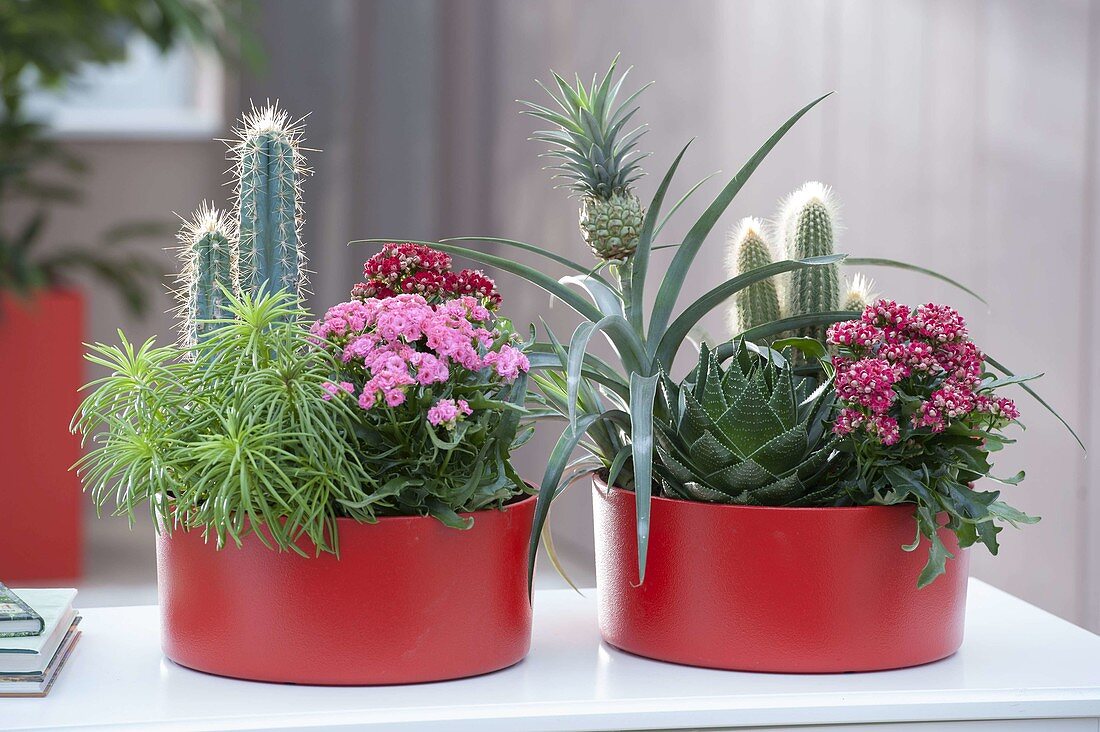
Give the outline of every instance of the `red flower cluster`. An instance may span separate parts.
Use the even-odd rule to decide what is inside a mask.
[[[477,298],[490,310],[495,310],[502,302],[493,280],[476,270],[465,269],[458,272],[451,271],[452,260],[449,255],[424,245],[409,243],[386,243],[378,254],[371,257],[364,265],[364,281],[355,285],[350,293],[352,297],[361,300],[372,298],[385,299],[401,294],[414,294],[422,296],[430,303],[434,304],[457,297],[470,296]]]
[[[884,299],[867,307],[859,319],[835,324],[828,330],[828,343],[841,347],[841,355],[835,359],[836,373],[835,390],[843,406],[834,423],[834,433],[845,435],[860,429],[887,446],[900,440],[899,417],[907,417],[912,427],[941,432],[957,420],[984,421],[1000,427],[1020,416],[1012,400],[981,391],[984,356],[968,338],[965,320],[954,308],[928,303],[911,311],[907,306]],[[902,400],[907,404],[917,404],[916,409],[899,407],[899,395],[918,398]]]

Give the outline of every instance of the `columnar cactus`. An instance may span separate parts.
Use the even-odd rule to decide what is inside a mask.
[[[734,334],[740,334],[754,327],[780,319],[780,298],[774,278],[767,278],[738,292],[729,307],[729,327]],[[731,233],[728,243],[727,272],[730,279],[773,262],[772,250],[765,238],[764,227],[759,219],[752,217],[743,218]]]
[[[837,222],[837,207],[830,188],[818,182],[808,182],[792,194],[783,205],[780,219],[787,257],[792,260],[833,254]],[[788,317],[806,314],[838,310],[841,303],[839,264],[800,269],[790,274],[784,311]],[[800,329],[799,335],[825,339],[824,326]]]
[[[856,273],[849,282],[841,306],[841,310],[848,311],[861,312],[869,305],[877,299],[877,295],[873,294],[874,281],[860,273]]]
[[[178,279],[181,325],[185,342],[196,343],[215,326],[201,321],[226,317],[227,294],[287,291],[301,297],[305,285],[304,268],[305,263],[300,234],[302,211],[300,196],[301,177],[307,173],[299,147],[302,126],[290,123],[288,115],[276,106],[268,106],[245,115],[236,131],[240,138],[229,145],[237,164],[236,215],[232,218],[205,202],[180,231],[182,268]]]
[[[275,105],[253,110],[244,117],[238,131],[240,139],[233,147],[238,172],[237,199],[242,286],[252,292],[284,290],[300,296],[304,285],[303,268],[305,261],[300,238],[300,229],[303,217],[300,196],[300,179],[305,172],[304,161],[299,149],[301,127],[290,122],[289,116]]]
[[[204,202],[190,220],[185,221],[179,235],[181,255],[183,262],[179,278],[179,290],[181,326],[184,343],[195,345],[216,326],[209,321],[229,317],[228,295],[237,291],[239,273],[234,223],[212,204]]]

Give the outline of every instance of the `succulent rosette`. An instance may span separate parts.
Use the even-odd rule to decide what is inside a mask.
[[[940,524],[955,532],[963,548],[980,541],[995,555],[998,550],[998,522],[1031,523],[1038,521],[998,500],[999,491],[975,491],[975,482],[984,477],[1013,486],[1023,478],[1023,472],[1009,478],[992,477],[989,454],[1014,441],[1001,432],[1020,417],[1014,401],[996,394],[998,388],[1025,380],[1017,377],[997,377],[987,372],[985,356],[969,338],[964,318],[951,307],[929,303],[913,309],[889,300],[878,300],[865,309],[859,319],[836,323],[828,329],[828,343],[840,351],[833,359],[838,410],[832,424],[833,433],[844,438],[839,447],[853,454],[852,469],[841,483],[841,501],[858,505],[914,502],[919,533],[930,540],[930,558],[918,581],[922,587],[943,572],[950,554],[936,533]],[[916,550],[919,541],[905,548]]]
[[[492,280],[478,271],[451,272],[449,255],[417,244],[388,244],[364,266],[365,281],[354,287],[351,300],[331,307],[311,328],[311,335],[336,357],[341,369],[325,386],[320,399],[352,399],[358,408],[357,438],[362,442],[361,456],[374,474],[388,477],[371,499],[378,514],[432,514],[449,525],[464,526],[470,522],[457,514],[502,504],[527,488],[509,463],[510,451],[529,437],[531,428],[521,425],[529,361],[509,321],[495,315],[501,299]]]

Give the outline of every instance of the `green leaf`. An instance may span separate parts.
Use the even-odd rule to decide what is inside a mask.
[[[852,266],[885,266],[920,273],[947,283],[968,294],[984,304],[988,304],[983,298],[974,291],[958,282],[946,276],[932,270],[915,265],[891,259],[867,257],[849,257],[844,264]]]
[[[577,285],[587,292],[592,301],[605,316],[617,315],[625,317],[623,302],[619,293],[607,284],[588,275],[580,276],[565,276],[557,280],[564,285]]]
[[[686,277],[702,243],[751,175],[779,141],[802,116],[830,94],[825,94],[807,105],[786,121],[742,167],[723,189],[686,235],[662,280],[653,310],[650,328],[650,338],[659,338],[665,331]]]
[[[715,287],[700,297],[683,311],[671,324],[658,342],[650,340],[650,350],[667,373],[671,369],[673,360],[683,341],[694,326],[710,311],[726,302],[731,296],[751,285],[779,274],[812,267],[834,264],[843,260],[846,255],[840,254],[814,257],[801,260],[784,260],[763,266],[732,278]],[[849,319],[859,314],[848,313]]]
[[[581,274],[592,277],[605,285],[610,286],[606,279],[599,275],[593,273],[591,269],[565,257],[561,256],[546,248],[514,240],[497,237],[468,237],[450,237],[439,240],[443,243],[458,242],[480,242],[501,244],[537,254],[553,261]]]
[[[576,427],[568,427],[559,438],[552,451],[539,489],[535,512],[533,529],[530,538],[528,552],[528,583],[529,595],[533,590],[533,580],[536,556],[540,537],[547,520],[551,503],[556,494],[563,475],[573,451],[579,444],[587,430],[603,418],[603,414],[587,414],[577,420]]]
[[[822,343],[814,338],[806,337],[790,337],[777,340],[771,344],[771,348],[781,352],[787,348],[793,348],[801,352],[809,359],[822,359],[827,355],[827,351]]]
[[[637,373],[631,373],[630,404],[631,443],[634,471],[634,488],[636,503],[639,584],[644,581],[650,529],[650,509],[652,489],[653,448],[653,406],[659,375],[643,376]]]
[[[587,347],[591,336],[601,330],[607,331],[617,346],[621,342],[627,350],[620,352],[620,356],[631,372],[640,370],[644,359],[641,344],[630,329],[629,324],[622,315],[610,315],[595,323],[585,322],[578,325],[569,344],[567,372],[567,381],[569,412],[569,420],[572,427],[576,425],[576,406],[582,374],[582,368]]]
[[[736,335],[735,338],[750,341],[761,341],[787,331],[809,326],[824,325],[830,325],[834,323],[859,318],[859,313],[848,311],[833,311],[829,312],[814,313],[784,318],[755,327]],[[728,352],[720,348],[715,350],[721,355]]]
[[[643,326],[644,291],[653,239],[656,235],[655,229],[657,220],[666,192],[683,157],[693,141],[689,141],[676,157],[663,178],[648,208],[639,237],[638,245],[631,261],[631,320],[633,327],[641,333]]]
[[[1065,419],[1044,400],[1027,384],[1022,382],[1018,385],[1048,411],[1068,430],[1077,442],[1083,451],[1087,451],[1081,439]],[[986,355],[985,361],[1008,377],[1013,377],[1016,375],[990,356]]]

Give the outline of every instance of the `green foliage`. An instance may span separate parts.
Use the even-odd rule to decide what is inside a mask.
[[[738,292],[732,299],[730,314],[734,332],[741,333],[759,325],[781,319],[779,297],[775,281],[769,278],[756,283]],[[763,227],[759,220],[750,217],[742,220],[730,239],[730,256],[727,269],[730,279],[772,264],[773,260],[770,246],[764,237]]]
[[[152,339],[139,347],[122,338],[120,346],[95,344],[87,360],[109,370],[109,375],[93,382],[72,424],[91,448],[75,467],[99,508],[113,499],[117,514],[132,516],[145,503],[162,530],[197,528],[215,535],[219,544],[237,542],[261,523],[266,529],[257,533],[266,544],[303,553],[337,550],[336,519],[340,515],[368,521],[376,516],[371,497],[382,490],[385,476],[371,472],[363,463],[355,436],[356,408],[344,400],[323,401],[319,396],[337,365],[328,353],[313,344],[303,322],[306,315],[288,293],[230,298],[231,318],[192,348],[155,345]]]
[[[737,343],[728,366],[722,367],[716,353],[703,344],[697,366],[678,388],[666,382],[667,419],[659,420],[658,472],[664,479],[664,492],[673,497],[707,502],[773,506],[808,506],[833,504],[836,499],[836,471],[844,464],[835,448],[839,440],[827,428],[834,397],[829,381],[821,385],[816,379],[796,376],[786,354],[767,349],[751,350],[745,341]]]
[[[237,203],[240,259],[243,269],[242,284],[255,295],[263,289],[274,291],[283,290],[301,296],[304,282],[302,269],[305,262],[300,235],[303,215],[300,195],[301,177],[306,171],[299,147],[301,127],[290,122],[286,112],[270,105],[245,115],[237,132],[240,138],[232,150],[237,163]]]
[[[429,515],[454,528],[469,528],[473,519],[458,514],[502,506],[518,495],[531,491],[510,463],[510,452],[525,443],[533,433],[533,426],[522,422],[528,380],[524,373],[511,385],[502,385],[472,378],[464,382],[408,389],[406,403],[392,409],[357,410],[356,434],[360,458],[368,473],[382,477],[380,486],[356,509],[370,509],[375,515]],[[425,418],[430,407],[440,399],[466,399],[474,413],[449,428],[431,425]]]
[[[233,55],[238,43],[245,57],[254,61],[259,55],[248,35],[243,33],[235,5],[189,0],[1,0],[0,5],[0,288],[26,297],[38,289],[62,284],[78,271],[86,272],[113,289],[133,312],[142,312],[147,304],[148,286],[162,271],[154,259],[118,246],[137,237],[163,236],[168,227],[126,224],[105,233],[95,245],[81,244],[53,248],[49,255],[37,251],[47,228],[52,207],[80,201],[79,179],[85,168],[82,161],[48,137],[48,127],[24,113],[24,99],[31,89],[61,87],[87,64],[104,65],[124,59],[129,38],[136,34],[153,42],[162,52],[186,41],[210,46],[224,55]],[[11,212],[16,203],[29,214],[18,216]]]
[[[1013,526],[1035,523],[1040,519],[1028,515],[998,500],[1000,491],[975,491],[974,484],[983,477],[1013,486],[1024,478],[1024,473],[1001,479],[992,476],[989,455],[1014,442],[985,425],[957,423],[937,434],[912,427],[907,420],[899,420],[901,435],[897,445],[887,446],[869,441],[847,440],[840,446],[852,456],[849,470],[840,483],[844,505],[890,505],[912,502],[918,527],[917,540],[904,549],[916,551],[922,536],[929,542],[929,558],[918,579],[918,587],[924,587],[945,571],[946,560],[953,558],[938,535],[938,513],[947,513],[946,529],[956,533],[962,549],[981,541],[994,556],[998,551],[997,535],[1002,529],[997,522],[1006,522]]]

